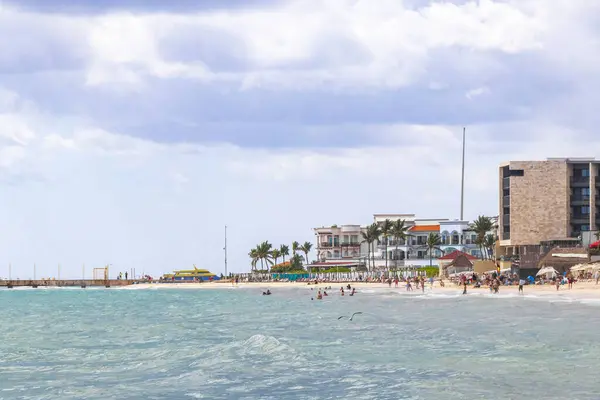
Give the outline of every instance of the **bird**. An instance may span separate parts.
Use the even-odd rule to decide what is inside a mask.
[[[362,312],[356,312],[354,313],[353,313],[351,317],[349,317],[349,321],[352,321],[355,315],[362,314]],[[339,319],[338,320],[342,319],[343,318],[348,318],[347,316],[341,316],[337,318]]]

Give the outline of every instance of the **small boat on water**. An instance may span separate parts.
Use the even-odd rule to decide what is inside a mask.
[[[170,274],[164,274],[163,277],[165,280],[180,281],[203,281],[220,280],[220,277],[213,273],[207,270],[203,269],[198,269],[194,264],[194,269],[190,270],[175,270]]]

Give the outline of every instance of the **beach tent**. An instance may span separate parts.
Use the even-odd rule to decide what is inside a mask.
[[[537,273],[536,276],[546,275],[548,278],[551,277],[558,275],[558,271],[552,267],[543,267],[545,268],[541,268]]]

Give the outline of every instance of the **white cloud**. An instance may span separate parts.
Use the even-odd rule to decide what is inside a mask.
[[[487,87],[480,87],[468,91],[464,96],[470,100],[473,100],[473,98],[486,94],[490,94],[490,89]]]
[[[86,81],[88,85],[114,84],[139,86],[147,75],[165,79],[179,77],[203,81],[236,82],[246,88],[261,86],[274,87],[313,88],[325,84],[342,87],[401,87],[420,79],[433,61],[431,53],[439,49],[454,48],[480,52],[497,51],[512,54],[544,48],[551,31],[552,16],[542,8],[525,6],[523,2],[482,0],[458,6],[448,2],[439,2],[417,9],[410,9],[400,1],[380,0],[337,0],[308,5],[302,1],[290,1],[274,8],[231,12],[210,11],[193,14],[150,14],[114,13],[93,17],[58,18],[58,22],[69,27],[78,33],[77,43],[82,40],[87,42],[88,67]],[[184,29],[206,35],[199,40],[209,41],[215,38],[201,29],[210,29],[214,35],[227,35],[243,43],[243,53],[236,55],[249,66],[245,72],[233,73],[211,69],[201,61],[189,62],[165,60],[160,49],[164,40]],[[56,17],[26,14],[45,25]],[[4,11],[12,18],[24,16],[16,11]]]

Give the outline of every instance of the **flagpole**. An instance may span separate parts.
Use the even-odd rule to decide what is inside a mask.
[[[466,129],[467,128],[463,127],[462,148],[462,163],[461,188],[461,192],[460,215],[460,220],[463,221],[464,219],[464,191],[465,169],[465,145]]]
[[[224,246],[224,261],[225,275],[226,279],[228,277],[228,273],[227,269],[228,265],[227,258],[227,225],[225,225],[225,229]]]

